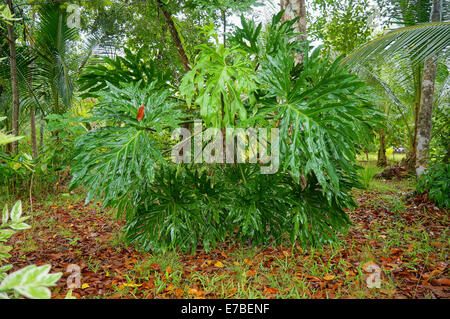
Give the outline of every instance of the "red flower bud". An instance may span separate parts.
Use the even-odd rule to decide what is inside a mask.
[[[143,118],[145,114],[145,107],[143,104],[141,107],[140,105],[137,115],[137,119],[138,121],[142,121]]]

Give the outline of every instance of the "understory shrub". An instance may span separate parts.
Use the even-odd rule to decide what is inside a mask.
[[[52,114],[46,117],[47,121],[46,129],[49,135],[36,161],[34,169],[34,178],[35,182],[38,186],[34,186],[34,194],[37,195],[38,191],[42,194],[46,194],[56,188],[61,184],[69,182],[70,178],[69,173],[70,161],[74,154],[74,140],[86,132],[85,126],[81,123],[79,118],[69,112],[61,115],[57,114]]]
[[[31,228],[25,221],[30,217],[23,217],[21,201],[17,201],[9,212],[8,208],[5,204],[2,215],[2,222],[0,225],[0,299],[18,298],[21,296],[34,299],[48,299],[52,296],[48,287],[54,286],[63,273],[57,273],[49,274],[50,265],[41,265],[43,266],[30,265],[11,273],[7,273],[12,267],[12,265],[2,265],[10,256],[8,252],[13,248],[3,244],[14,234],[18,231]]]
[[[199,244],[207,250],[229,237],[233,237],[242,242],[250,242],[256,245],[263,245],[273,241],[280,244],[284,240],[295,242],[298,238],[302,242],[318,244],[334,239],[336,230],[343,230],[350,220],[341,207],[350,207],[354,205],[352,199],[345,196],[334,198],[330,205],[323,193],[315,191],[317,180],[310,179],[304,188],[293,180],[289,175],[283,173],[268,175],[260,174],[258,165],[247,164],[239,166],[216,166],[207,168],[203,167],[179,170],[175,165],[166,165],[156,172],[155,180],[147,191],[145,199],[137,208],[126,228],[128,241],[141,244],[145,250],[162,251],[177,248],[185,250],[195,249]],[[343,183],[342,187],[345,192],[352,185]]]
[[[359,174],[361,178],[362,183],[366,189],[369,189],[375,176],[379,170],[379,168],[375,166],[367,164],[367,165],[359,170]]]
[[[438,163],[429,167],[423,175],[419,179],[416,188],[418,192],[422,193],[426,191],[428,192],[428,197],[437,203],[441,207],[450,207],[450,164],[442,163]]]
[[[29,218],[22,215],[22,206],[21,201],[16,201],[10,212],[6,204],[4,207],[1,215],[0,232],[0,299],[20,298],[21,296],[36,299],[47,299],[51,297],[51,293],[48,287],[54,286],[56,282],[60,279],[62,273],[49,274],[50,265],[43,265],[41,266],[31,265],[13,272],[8,273],[13,265],[4,265],[10,256],[9,252],[11,251],[12,247],[5,244],[12,235],[21,230],[25,230],[31,227],[24,222]],[[0,146],[5,145],[22,138],[0,132]]]
[[[117,210],[118,216],[126,216],[126,238],[146,250],[162,251],[178,248],[195,251],[199,244],[207,250],[230,237],[257,245],[286,241],[305,244],[320,244],[330,241],[350,223],[344,209],[354,207],[354,202],[349,192],[353,187],[362,187],[355,162],[357,153],[368,144],[374,128],[380,127],[381,114],[369,103],[371,96],[363,82],[340,66],[340,59],[333,61],[321,54],[321,48],[312,49],[308,42],[291,41],[296,35],[293,29],[293,21],[281,22],[281,13],[273,17],[272,22],[262,34],[261,26],[242,18],[242,26],[230,40],[232,47],[226,47],[217,41],[200,45],[191,70],[184,76],[178,91],[158,81],[146,83],[147,76],[134,74],[127,83],[121,82],[122,73],[96,74],[96,83],[104,81],[106,87],[94,92],[99,99],[87,121],[98,123],[97,128],[91,130],[77,140],[74,158],[72,188],[83,186],[88,190],[86,202],[102,200],[103,204]],[[261,163],[246,164],[240,163],[231,164],[171,163],[171,153],[174,143],[193,145],[191,138],[170,139],[172,131],[181,127],[191,128],[198,115],[202,121],[201,131],[212,128],[224,133],[227,128],[278,130],[278,140],[267,136],[267,151],[259,145],[257,153],[261,162],[265,152],[273,155],[279,145],[279,170],[273,174],[261,174]],[[208,149],[210,140],[205,136],[201,142],[203,153]],[[220,153],[224,142],[220,140],[218,148],[214,148],[214,154]],[[297,55],[303,55],[303,63],[294,63]],[[255,151],[246,145],[245,154],[249,155]],[[86,82],[86,91],[92,85]],[[109,79],[117,74],[115,81]]]

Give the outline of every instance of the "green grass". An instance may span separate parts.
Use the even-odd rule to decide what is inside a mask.
[[[400,153],[395,153],[386,157],[389,165],[392,165],[396,163],[400,163],[406,156],[406,153],[398,154]],[[376,165],[377,159],[378,157],[376,152],[369,152],[368,157],[369,163],[374,164]],[[367,157],[365,153],[363,153],[357,155],[357,160],[361,162],[367,162]]]
[[[366,166],[360,169],[358,173],[363,184],[366,189],[370,189],[372,184],[373,179],[380,169],[380,168],[377,167],[372,165],[366,165]]]

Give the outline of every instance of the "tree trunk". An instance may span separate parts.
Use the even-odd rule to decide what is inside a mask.
[[[385,133],[383,128],[380,132],[380,147],[378,151],[377,166],[379,167],[383,167],[387,166],[386,150],[385,139]]]
[[[38,153],[37,141],[36,132],[36,127],[35,108],[34,103],[32,103],[30,107],[30,119],[31,135],[31,139],[33,158],[37,159]],[[30,89],[30,96],[33,97],[33,93],[31,90],[33,90],[33,80],[34,64],[33,62],[30,66],[30,80],[29,78],[30,83],[29,87]],[[29,43],[31,48],[34,48],[34,40],[30,39]],[[35,19],[35,13],[33,13],[33,19]]]
[[[30,118],[31,134],[31,138],[32,148],[33,158],[37,158],[38,154],[37,140],[36,133],[36,127],[35,110],[34,105],[31,105],[30,110]]]
[[[416,151],[416,146],[418,123],[421,96],[422,82],[423,65],[417,65],[412,68],[412,70],[414,81],[414,92],[415,96],[414,109],[414,129],[413,133],[411,137],[410,151],[402,161],[401,165],[407,169],[412,172],[415,171]]]
[[[297,38],[298,41],[306,41],[306,9],[305,0],[281,0],[280,5],[282,10],[285,10],[282,20],[285,21],[294,19],[295,18],[299,18],[295,24],[295,31],[301,34]],[[296,54],[295,59],[296,63],[301,63],[303,60],[303,54]]]
[[[221,11],[222,15],[223,29],[223,45],[226,46],[226,30],[227,26],[226,11],[222,9]]]
[[[16,49],[15,42],[14,25],[14,21],[10,21],[7,25],[8,35],[10,46],[10,64],[11,82],[13,102],[12,117],[12,131],[13,135],[18,136],[19,134],[19,100],[18,83],[16,59]],[[18,142],[16,141],[11,144],[11,148],[12,154],[17,154],[18,150]],[[12,0],[7,0],[7,3],[11,12],[13,13]]]
[[[424,172],[428,159],[428,153],[431,139],[432,127],[432,112],[434,93],[435,80],[437,65],[437,56],[431,56],[426,60],[424,64],[422,84],[420,108],[417,124],[416,157],[415,165],[417,177],[420,177]],[[436,22],[441,21],[441,0],[433,0],[433,5],[431,15],[431,21]]]
[[[411,161],[410,166],[411,170],[415,167],[416,153],[417,133],[418,128],[418,124],[420,105],[420,93],[419,96],[419,102],[416,102],[414,106],[414,120],[415,118],[414,131],[413,142],[411,150]]]
[[[44,144],[44,134],[45,126],[45,122],[41,117],[40,132],[40,148],[42,151]]]
[[[167,11],[164,7],[164,5],[161,0],[155,0],[156,5],[158,9],[162,12],[169,29],[178,52],[180,58],[184,68],[186,72],[190,70],[188,58],[183,47],[182,43],[177,30],[171,16],[170,12]]]

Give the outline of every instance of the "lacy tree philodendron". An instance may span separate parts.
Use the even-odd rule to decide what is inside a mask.
[[[369,102],[371,95],[357,76],[342,69],[339,60],[332,62],[321,54],[320,48],[312,49],[308,42],[292,41],[299,35],[294,32],[294,20],[281,22],[282,12],[275,16],[266,29],[242,18],[242,28],[238,28],[225,47],[217,41],[200,45],[192,69],[184,76],[179,91],[153,84],[142,86],[138,76],[129,83],[108,84],[108,88],[97,93],[99,100],[89,121],[97,121],[102,124],[78,140],[73,174],[72,187],[84,186],[89,189],[87,200],[103,198],[103,205],[114,207],[127,218],[126,236],[146,250],[161,251],[172,249],[195,250],[199,244],[207,249],[230,237],[255,244],[266,244],[270,241],[309,244],[320,244],[335,239],[338,231],[344,230],[350,222],[344,210],[355,205],[349,191],[354,187],[362,187],[357,176],[356,154],[370,139],[373,128],[379,127],[380,115]],[[260,174],[260,162],[232,164],[171,163],[170,152],[176,142],[169,139],[174,128],[187,127],[195,120],[202,120],[204,129],[217,129],[220,133],[229,128],[278,130],[278,140],[267,138],[267,151],[259,148],[257,152],[273,152],[279,144],[280,170],[275,174]],[[297,55],[304,56],[302,63],[294,63]],[[245,154],[252,152],[246,144]],[[192,145],[193,140],[180,141]],[[203,148],[209,140],[203,139]]]

